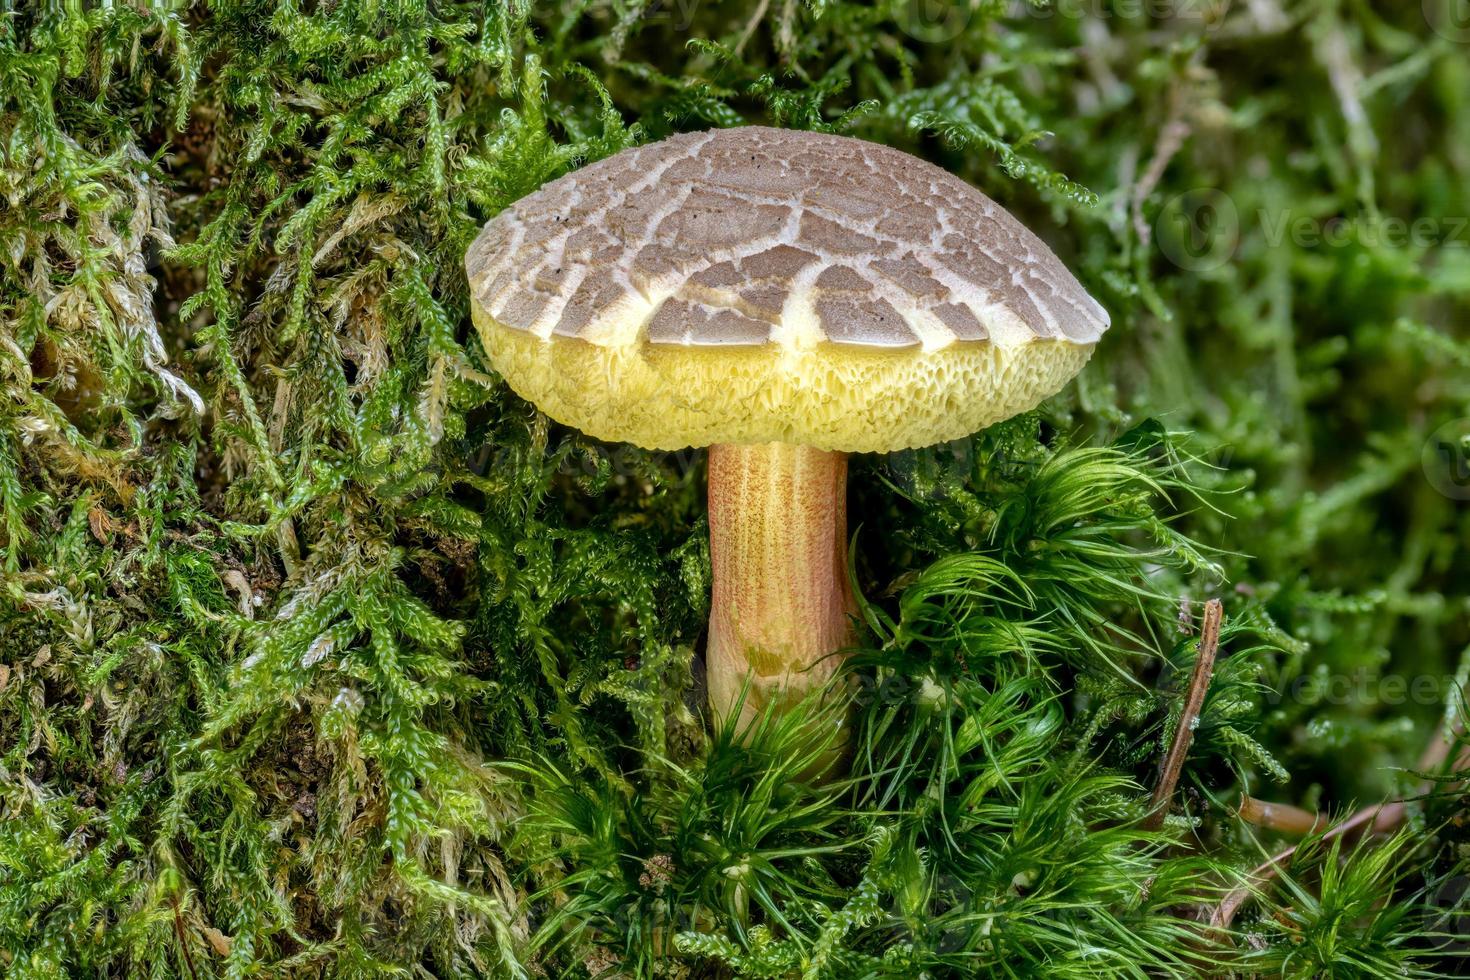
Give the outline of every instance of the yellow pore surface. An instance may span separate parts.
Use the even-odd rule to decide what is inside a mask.
[[[514,391],[556,420],[601,440],[664,450],[724,444],[783,442],[842,452],[888,452],[958,439],[1029,409],[1064,386],[1087,362],[1094,345],[1065,340],[1040,340],[1003,347],[985,341],[953,344],[939,349],[874,350],[829,343],[799,350],[774,344],[699,348],[641,343],[601,346],[572,338],[543,339],[528,332],[505,328],[474,304],[475,321],[494,366]]]

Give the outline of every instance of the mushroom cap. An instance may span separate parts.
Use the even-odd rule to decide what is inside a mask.
[[[725,443],[788,442],[841,451],[894,451],[958,438],[1034,406],[1079,372],[1110,319],[1042,241],[991,200],[947,171],[900,151],[852,138],[760,126],[679,135],[619,153],[549,183],[490,220],[465,256],[474,317],[492,362],[513,389],[558,420],[602,439],[664,449]]]

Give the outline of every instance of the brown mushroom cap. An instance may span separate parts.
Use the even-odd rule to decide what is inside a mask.
[[[1076,374],[1109,324],[1107,314],[1038,238],[982,193],[938,167],[891,148],[846,137],[755,127],[677,135],[656,144],[630,149],[551,182],[490,220],[466,256],[476,322],[493,362],[512,388],[557,419],[600,438],[658,448],[783,441],[842,451],[891,451],[960,437],[1036,405]]]

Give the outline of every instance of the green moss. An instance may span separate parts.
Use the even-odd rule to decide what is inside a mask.
[[[1465,870],[1458,784],[1444,778],[1392,841],[1310,847],[1224,935],[1193,921],[1286,837],[1249,828],[1234,813],[1240,792],[1328,812],[1423,790],[1413,767],[1466,680],[1469,511],[1436,469],[1431,433],[1468,415],[1470,64],[1447,3],[1381,13],[1353,4],[1133,7],[795,3],[160,0],[83,9],[0,0],[0,963],[14,976],[614,975],[767,976],[1164,975],[1232,961],[1246,974],[1305,976],[1461,969]],[[868,648],[853,663],[863,692],[851,780],[805,786],[811,726],[774,721],[750,742],[702,726],[699,652],[708,591],[700,457],[604,446],[548,423],[488,375],[468,321],[460,256],[488,216],[565,170],[668,132],[744,122],[840,130],[922,154],[985,189],[1046,237],[1114,315],[1114,331],[1076,386],[1041,411],[955,445],[853,461],[853,517]],[[1197,645],[1178,625],[1181,600],[1226,597],[1225,643],[1170,820],[1160,832],[1139,829]]]

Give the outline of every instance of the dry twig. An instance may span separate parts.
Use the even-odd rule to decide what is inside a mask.
[[[1150,803],[1150,814],[1142,824],[1147,829],[1158,829],[1163,823],[1190,747],[1197,722],[1211,678],[1218,648],[1223,609],[1220,599],[1211,599],[1205,604],[1197,655],[1185,700],[1169,749],[1161,765],[1160,776]]]
[[[1211,928],[1228,929],[1239,909],[1259,887],[1276,876],[1285,862],[1289,861],[1301,845],[1295,845],[1281,851],[1254,869],[1245,882],[1227,894],[1209,915]],[[1407,801],[1401,799],[1363,808],[1322,834],[1321,839],[1325,841],[1361,830],[1376,834],[1388,833],[1398,828],[1407,817]],[[1459,741],[1461,725],[1457,722],[1439,728],[1419,760],[1419,771],[1428,772],[1439,767],[1448,756],[1450,747]],[[1454,764],[1456,772],[1470,765],[1470,746],[1459,754]],[[1317,815],[1309,832],[1327,822],[1326,815]],[[1260,803],[1243,796],[1241,816],[1248,819],[1246,802]],[[1432,781],[1426,780],[1420,783],[1420,792],[1428,792]],[[1311,815],[1294,807],[1282,808],[1307,816]]]
[[[1326,816],[1287,804],[1264,801],[1242,794],[1238,815],[1242,820],[1253,825],[1278,832],[1298,834],[1309,834],[1327,825],[1329,821]]]
[[[1300,845],[1294,845],[1273,856],[1251,871],[1247,881],[1227,894],[1210,914],[1210,926],[1216,929],[1228,929],[1240,907],[1249,899],[1257,888],[1277,875],[1283,864],[1295,854]],[[1362,809],[1322,834],[1320,839],[1326,841],[1366,828],[1370,833],[1383,833],[1395,829],[1405,818],[1405,802],[1395,801]]]

